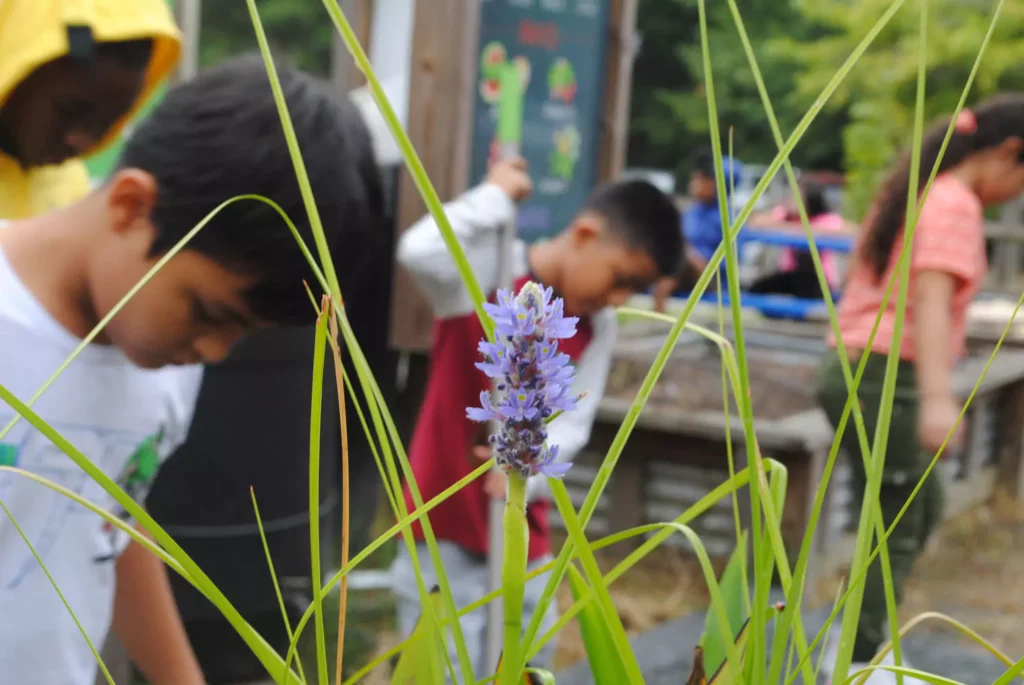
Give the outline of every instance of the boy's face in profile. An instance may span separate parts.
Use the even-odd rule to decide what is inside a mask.
[[[88,65],[78,66],[67,56],[48,63],[38,68],[16,87],[0,110],[0,138],[22,165],[27,168],[58,164],[81,155],[99,143],[106,133],[133,105],[143,85],[145,70],[125,67],[112,58],[99,56]]]
[[[714,178],[710,177],[699,171],[694,170],[691,174],[688,186],[688,193],[695,201],[703,203],[711,203],[717,198],[717,191]]]
[[[230,270],[208,257],[186,247],[172,258],[133,296],[104,329],[103,336],[122,351],[133,363],[144,368],[157,368],[168,365],[219,362],[226,356],[231,347],[249,331],[262,326],[249,312],[244,295],[257,281],[255,277]],[[129,169],[118,172],[105,189],[108,230],[104,231],[88,269],[90,305],[98,320],[107,315],[120,300],[163,256],[150,254],[156,232],[149,218],[156,188],[154,179],[143,171]]]
[[[653,259],[646,251],[632,247],[624,240],[608,230],[606,218],[586,213],[575,220],[566,237],[569,248],[566,252],[559,295],[564,299],[566,312],[573,315],[589,315],[607,306],[622,306],[634,292],[643,291],[658,278],[658,269]]]

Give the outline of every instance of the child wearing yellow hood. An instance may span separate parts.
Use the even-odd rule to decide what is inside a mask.
[[[99,150],[116,139],[126,123],[173,68],[180,52],[180,36],[165,0],[7,0],[0,3],[0,220],[30,217],[64,205],[84,195],[89,189],[89,176],[80,158]]]

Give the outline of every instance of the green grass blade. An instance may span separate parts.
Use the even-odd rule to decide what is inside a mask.
[[[247,0],[247,4],[283,129],[318,252],[321,258],[323,273],[317,272],[326,282],[327,291],[335,302],[343,302],[338,281],[330,256],[330,251],[310,186],[269,46],[254,0]],[[397,493],[401,487],[386,435],[392,431],[393,423],[362,353],[344,315],[343,309],[339,307],[335,311],[364,393],[367,397],[368,403],[388,469],[392,487]],[[424,518],[421,522],[447,612],[454,614],[456,609],[434,536],[428,520]],[[415,543],[410,533],[405,533],[403,537],[415,571],[421,601],[428,615],[433,615],[423,580]],[[468,684],[472,679],[471,665],[459,623],[455,622],[452,626],[458,659]],[[398,439],[392,438],[399,449],[399,459],[416,506],[422,506],[422,499]],[[348,26],[336,5],[325,3],[335,19]],[[478,285],[473,296],[479,296],[478,313],[482,316],[482,296]],[[404,508],[404,500],[396,497],[396,501]],[[485,330],[490,330],[485,320]]]
[[[20,525],[17,521],[4,502],[0,499],[0,506],[26,545],[44,573],[85,641],[106,681],[111,685],[115,685],[114,681],[101,656],[82,625],[42,559]]]
[[[886,665],[867,667],[859,670],[841,682],[845,684],[852,684],[861,676],[866,676],[875,671],[880,671],[892,673],[897,675],[897,679],[901,680],[903,675],[910,676],[933,685],[967,685],[962,682],[930,674],[914,669]]]
[[[98,335],[132,298],[144,286],[165,266],[167,262],[182,250],[200,230],[204,228],[218,213],[231,204],[241,201],[260,201],[271,206],[289,222],[283,211],[277,204],[261,196],[255,195],[240,195],[225,201],[214,209],[158,260],[146,273],[111,309],[76,346],[76,347],[26,403],[30,408],[84,349],[93,342]],[[19,414],[0,430],[1,441],[21,419]],[[297,231],[291,226],[293,233],[297,236]]]
[[[425,620],[425,616],[421,614],[410,641],[402,652],[392,674],[391,685],[417,685],[427,674],[427,682],[423,685],[442,685],[444,681],[443,654],[447,652],[444,642],[444,635],[436,622]],[[433,615],[443,616],[444,608],[438,587],[429,592],[429,600],[434,608]]]
[[[707,287],[723,256],[724,246],[719,246],[696,284],[641,385],[616,435],[580,512],[580,518],[585,528],[625,444],[682,330]],[[883,29],[905,0],[898,0],[878,20],[835,75],[802,119],[754,189],[751,202],[738,214],[727,239],[732,240],[741,225],[748,219],[753,207],[753,202],[763,194],[786,158],[857,61]],[[540,629],[540,616],[550,602],[555,588],[564,575],[566,562],[572,553],[571,545],[566,545],[558,556],[555,570],[542,596],[538,611],[526,630],[525,643],[532,643]]]
[[[577,615],[581,636],[593,679],[594,685],[617,685],[630,682],[623,659],[605,623],[600,609],[593,603],[583,599],[592,596],[592,592],[580,572],[574,564],[569,564],[567,577],[574,601],[585,603]]]
[[[99,485],[133,518],[140,523],[169,554],[177,561],[194,584],[220,611],[279,685],[287,685],[298,682],[297,677],[284,669],[284,663],[265,640],[249,625],[210,579],[152,517],[108,476],[57,431],[49,425],[5,386],[0,383],[0,400],[7,404],[56,447],[65,454],[94,481]]]
[[[986,376],[991,365],[1003,342],[1012,328],[1014,319],[1017,313],[1024,304],[1024,293],[1019,299],[1013,315],[1006,325],[970,394],[967,399],[956,422],[949,435],[951,436],[962,420]],[[931,473],[942,454],[941,448],[929,464],[913,489],[907,501],[899,511],[882,537],[880,544],[885,542],[902,519],[912,502]],[[848,599],[853,590],[848,588],[836,605],[826,622],[824,627],[812,644],[812,648],[828,630],[831,624]],[[851,573],[850,586],[863,582],[868,566],[879,553],[879,546],[876,546],[868,558],[865,566],[855,574]],[[786,680],[786,685],[791,685],[796,677],[794,676]]]
[[[557,478],[548,478],[550,490],[570,539],[574,542],[588,582],[596,593],[598,607],[603,617],[608,635],[614,644],[628,677],[626,682],[635,683],[643,683],[642,673],[630,646],[627,634],[605,584],[592,549],[587,540],[582,526],[573,507],[569,494],[563,481]]]
[[[738,255],[734,241],[731,236],[723,240],[726,257],[726,283],[729,293],[736,353],[741,391],[736,398],[744,433],[747,462],[756,472],[759,468],[760,453],[757,447],[753,427],[753,410],[749,400],[749,377],[742,321]],[[730,196],[724,175],[722,143],[718,122],[713,73],[711,67],[706,8],[706,0],[699,0],[698,7],[703,73],[711,146],[715,162],[715,179],[722,226],[729,226],[732,213],[729,206]],[[750,521],[753,544],[753,562],[756,577],[764,577],[771,558],[765,555],[765,547],[762,543],[761,496],[760,479],[752,479],[750,485]],[[751,630],[757,634],[763,634],[767,618],[766,609],[768,588],[755,579],[754,596],[751,611]],[[751,651],[751,663],[756,664],[762,661],[760,650],[764,645],[755,639]],[[716,269],[716,277],[721,272]]]
[[[747,537],[745,531],[741,533],[720,580],[720,584],[727,604],[728,630],[731,635],[738,635],[747,618],[747,604],[744,599],[749,591],[745,581],[745,567],[747,563]],[[700,643],[704,653],[704,662],[708,671],[713,673],[726,661],[726,649],[720,638],[721,628],[718,624],[718,615],[710,608],[706,616],[704,630]]]
[[[474,304],[477,315],[489,339],[494,339],[494,324],[481,306],[487,298],[477,280],[443,210],[442,204],[408,136],[405,132],[393,108],[390,104],[356,35],[336,0],[322,1],[343,41],[358,67],[366,77],[370,92],[380,112],[400,151],[406,166],[430,213],[437,224],[446,246]]]
[[[308,479],[310,544],[312,587],[317,589],[322,583],[320,556],[319,512],[320,508],[320,451],[323,387],[328,318],[330,314],[329,300],[324,296],[322,312],[318,318],[315,331],[309,438],[309,475]],[[327,662],[325,633],[322,601],[318,593],[314,592],[313,604],[315,623],[318,681],[322,685],[329,683]]]
[[[276,598],[279,606],[287,635],[290,641],[293,637],[293,632],[286,608],[266,536],[258,506],[254,489],[250,486],[250,493],[257,525],[259,532]],[[307,684],[301,661],[296,663],[303,685]]]
[[[910,259],[903,259],[899,268],[899,281],[895,316],[889,352],[882,384],[880,402],[871,458],[871,467],[867,472],[867,485],[865,489],[851,574],[860,570],[870,548],[876,514],[872,502],[877,501],[882,483],[892,407],[895,396],[895,385],[909,290]],[[904,231],[905,238],[902,253],[908,253],[912,242],[916,219],[921,143],[923,139],[926,48],[927,2],[920,1],[920,35],[921,53],[919,57],[917,91],[907,204],[907,222]],[[837,658],[833,675],[835,680],[844,680],[849,669],[854,640],[860,619],[860,611],[864,590],[863,583],[851,584],[851,593],[843,618]],[[890,600],[887,588],[886,596],[887,604],[894,605]],[[896,607],[890,606],[890,613],[894,613]]]

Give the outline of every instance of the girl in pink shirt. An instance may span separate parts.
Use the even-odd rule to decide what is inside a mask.
[[[951,386],[951,369],[966,352],[967,307],[982,285],[987,271],[983,207],[1005,203],[1024,191],[1024,94],[993,97],[959,115],[930,192],[923,200],[911,245],[909,294],[902,339],[898,342],[900,359],[879,500],[886,527],[897,514],[958,419],[962,404]],[[908,154],[895,167],[879,191],[851,264],[838,313],[839,330],[854,368],[862,354],[869,354],[858,393],[869,440],[873,440],[885,367],[892,340],[897,298],[895,290],[882,314],[878,333],[869,346],[868,339],[903,246],[910,163]],[[887,542],[897,600],[912,564],[940,520],[944,495],[938,475],[931,474]],[[870,662],[883,640],[887,618],[881,569],[876,559],[867,576],[860,623],[853,649],[854,663]],[[820,362],[818,382],[819,400],[834,427],[840,422],[849,395],[832,339],[832,349]],[[950,123],[948,118],[932,127],[921,143],[919,194],[936,163]],[[856,431],[851,421],[842,438],[843,450],[851,457],[855,487],[863,493],[866,476]],[[872,685],[895,683],[894,676],[877,670],[866,682]],[[824,663],[830,672],[835,660],[827,657]],[[920,681],[904,678],[907,685]]]

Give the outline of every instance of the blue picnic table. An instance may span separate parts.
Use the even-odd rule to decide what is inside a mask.
[[[798,298],[794,296],[757,294],[744,291],[740,293],[742,307],[756,310],[765,316],[804,320],[814,313],[823,311],[825,307],[825,300]],[[809,246],[806,234],[801,231],[781,229],[744,227],[737,238],[737,244],[740,249],[747,245],[755,244],[778,247],[785,247],[806,250]],[[849,234],[823,233],[815,233],[814,238],[819,251],[831,251],[848,255],[853,249],[855,237]],[[730,298],[726,292],[720,293],[704,293],[701,302],[718,303],[720,296],[723,306],[729,306]],[[833,297],[837,300],[840,293],[833,293]]]

